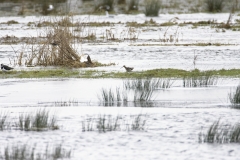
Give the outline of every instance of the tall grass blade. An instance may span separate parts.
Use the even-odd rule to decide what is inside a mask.
[[[8,113],[4,112],[6,113],[1,112],[0,115],[0,130],[4,130],[7,126],[7,123]]]
[[[235,91],[230,92],[228,95],[230,101],[233,107],[234,108],[235,108],[239,109],[240,107],[240,85],[238,85]]]

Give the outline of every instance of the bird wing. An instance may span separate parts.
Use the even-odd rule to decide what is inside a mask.
[[[13,69],[13,68],[6,65],[3,65],[3,68],[7,69],[5,70],[9,70]]]

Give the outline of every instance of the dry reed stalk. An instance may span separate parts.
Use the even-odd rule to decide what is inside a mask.
[[[22,64],[23,51],[22,53],[21,51],[18,59],[18,65],[21,66]]]

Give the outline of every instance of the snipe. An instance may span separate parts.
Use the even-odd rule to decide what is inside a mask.
[[[123,66],[127,72],[130,72],[135,68],[131,67],[126,67],[125,65]]]

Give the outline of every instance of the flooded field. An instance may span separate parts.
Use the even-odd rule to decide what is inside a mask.
[[[144,103],[136,99],[134,90],[125,93],[124,84],[134,79],[117,79],[103,78],[99,79],[89,78],[27,78],[23,79],[13,78],[2,78],[0,82],[0,118],[7,114],[7,124],[1,132],[0,145],[0,158],[4,159],[7,146],[26,145],[36,148],[35,155],[45,153],[46,147],[61,144],[64,149],[71,151],[71,156],[62,158],[75,160],[86,159],[168,159],[239,159],[239,152],[240,147],[238,143],[204,143],[199,136],[200,132],[205,134],[213,123],[219,120],[225,125],[231,125],[239,122],[240,110],[232,108],[228,95],[239,85],[239,77],[221,77],[214,77],[215,83],[212,85],[192,87],[184,87],[184,78],[173,77],[160,79],[162,81],[170,80],[172,84],[168,87],[155,87],[150,98]],[[134,67],[133,71],[143,71],[152,69],[169,68],[188,70],[198,69],[202,71],[226,69],[240,69],[239,39],[236,37],[239,31],[220,29],[210,25],[193,27],[192,25],[152,26],[134,27],[139,36],[134,40],[129,40],[122,32],[127,29],[126,22],[134,22],[143,23],[151,20],[143,15],[138,15],[114,15],[114,17],[98,16],[73,16],[74,23],[80,21],[101,23],[106,22],[114,23],[113,26],[90,27],[91,32],[96,33],[96,39],[92,41],[88,40],[74,43],[80,56],[84,54],[90,55],[92,59],[102,63],[115,63],[115,65],[95,68],[80,68],[75,70],[80,71],[87,70],[125,72],[123,65]],[[0,59],[1,63],[15,67],[15,71],[32,70],[24,66],[14,65],[12,60],[19,51],[29,51],[24,39],[39,36],[48,27],[36,27],[39,21],[50,19],[54,17],[31,17],[0,17],[0,33],[1,37],[0,52]],[[33,115],[37,110],[45,108],[52,115],[56,115],[58,130],[47,129],[39,132],[34,130],[26,131],[18,127],[20,115],[29,113]],[[219,23],[224,22],[228,19],[229,14],[202,14],[166,14],[151,19],[156,23],[163,23],[168,22],[175,18],[178,24],[186,22],[215,21]],[[120,93],[121,100],[111,105],[105,105],[103,98],[103,89],[114,91],[114,97],[118,97],[115,93]],[[101,36],[106,35],[106,30],[111,30],[117,40],[110,40]],[[113,121],[118,124],[115,130],[103,130],[108,125],[113,125]],[[164,35],[170,37],[177,34],[173,41],[163,42]],[[232,19],[233,26],[237,24],[235,20],[240,18],[234,15]],[[102,119],[106,120],[106,126],[99,127]],[[13,20],[19,23],[9,25],[4,23]],[[32,25],[28,25],[30,21]]]

